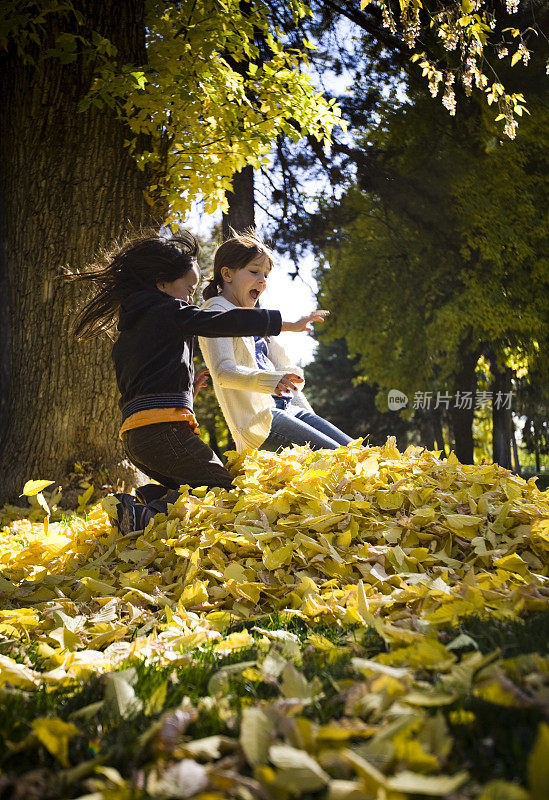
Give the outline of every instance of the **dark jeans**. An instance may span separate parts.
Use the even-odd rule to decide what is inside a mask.
[[[193,431],[186,422],[168,422],[153,424],[130,430],[123,434],[123,445],[129,460],[143,472],[169,489],[176,490],[182,484],[187,484],[193,488],[202,486],[232,489],[232,479],[230,474],[216,455]],[[149,504],[156,511],[166,511],[166,501],[155,501]],[[169,492],[169,502],[173,502],[178,493]]]
[[[293,444],[300,445],[310,444],[311,449],[335,449],[352,441],[350,437],[326,420],[298,406],[290,404],[286,409],[272,408],[272,423],[269,435],[260,449],[275,451],[282,447],[288,447]]]

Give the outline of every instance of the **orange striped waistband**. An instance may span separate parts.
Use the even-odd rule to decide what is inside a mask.
[[[169,422],[187,422],[197,435],[200,433],[197,420],[193,412],[185,408],[158,408],[139,411],[129,416],[122,425],[119,432],[119,437],[122,438],[123,433],[136,428],[158,423]]]

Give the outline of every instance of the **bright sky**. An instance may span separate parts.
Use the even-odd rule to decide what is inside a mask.
[[[291,278],[289,273],[294,271],[294,265],[280,257],[268,279],[267,288],[261,299],[261,307],[266,308],[276,308],[281,311],[283,319],[290,321],[294,321],[315,309],[317,305],[315,293],[317,285],[313,277],[314,259],[310,256],[301,260],[299,267],[299,277],[295,279]],[[311,335],[304,333],[284,333],[278,338],[294,363],[299,366],[303,366],[312,360],[317,343]]]

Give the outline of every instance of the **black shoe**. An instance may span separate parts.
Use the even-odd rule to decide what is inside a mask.
[[[140,502],[146,505],[152,502],[163,498],[169,490],[165,486],[157,484],[149,483],[137,488],[136,491],[136,496]]]
[[[154,511],[149,508],[144,504],[138,503],[134,497],[125,493],[118,493],[114,495],[118,501],[116,526],[122,535],[127,535],[130,533],[144,530],[150,520],[154,515]]]

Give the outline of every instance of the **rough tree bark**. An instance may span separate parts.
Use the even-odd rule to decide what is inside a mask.
[[[93,108],[81,114],[76,110],[79,99],[87,92],[92,68],[80,59],[63,67],[55,57],[44,61],[36,68],[23,64],[13,49],[0,57],[0,85],[2,101],[0,124],[0,201],[3,247],[0,257],[0,284],[3,316],[0,320],[0,411],[0,503],[18,496],[26,478],[61,479],[76,460],[99,461],[108,466],[123,458],[117,435],[118,424],[117,393],[110,358],[111,342],[105,337],[87,344],[74,343],[67,330],[81,296],[81,290],[58,281],[61,266],[79,269],[87,266],[99,249],[131,229],[153,224],[152,211],[142,195],[148,177],[138,170],[123,144],[127,134],[110,110]],[[81,10],[90,29],[97,31],[117,45],[120,63],[145,64],[144,0],[120,0],[116,3],[82,0],[74,4]],[[51,42],[60,30],[60,21],[52,20],[47,35]]]
[[[227,194],[229,209],[227,213],[223,214],[222,225],[223,240],[231,236],[230,228],[238,232],[250,227],[255,228],[254,170],[252,166],[246,166],[242,171],[233,175],[233,192]]]

